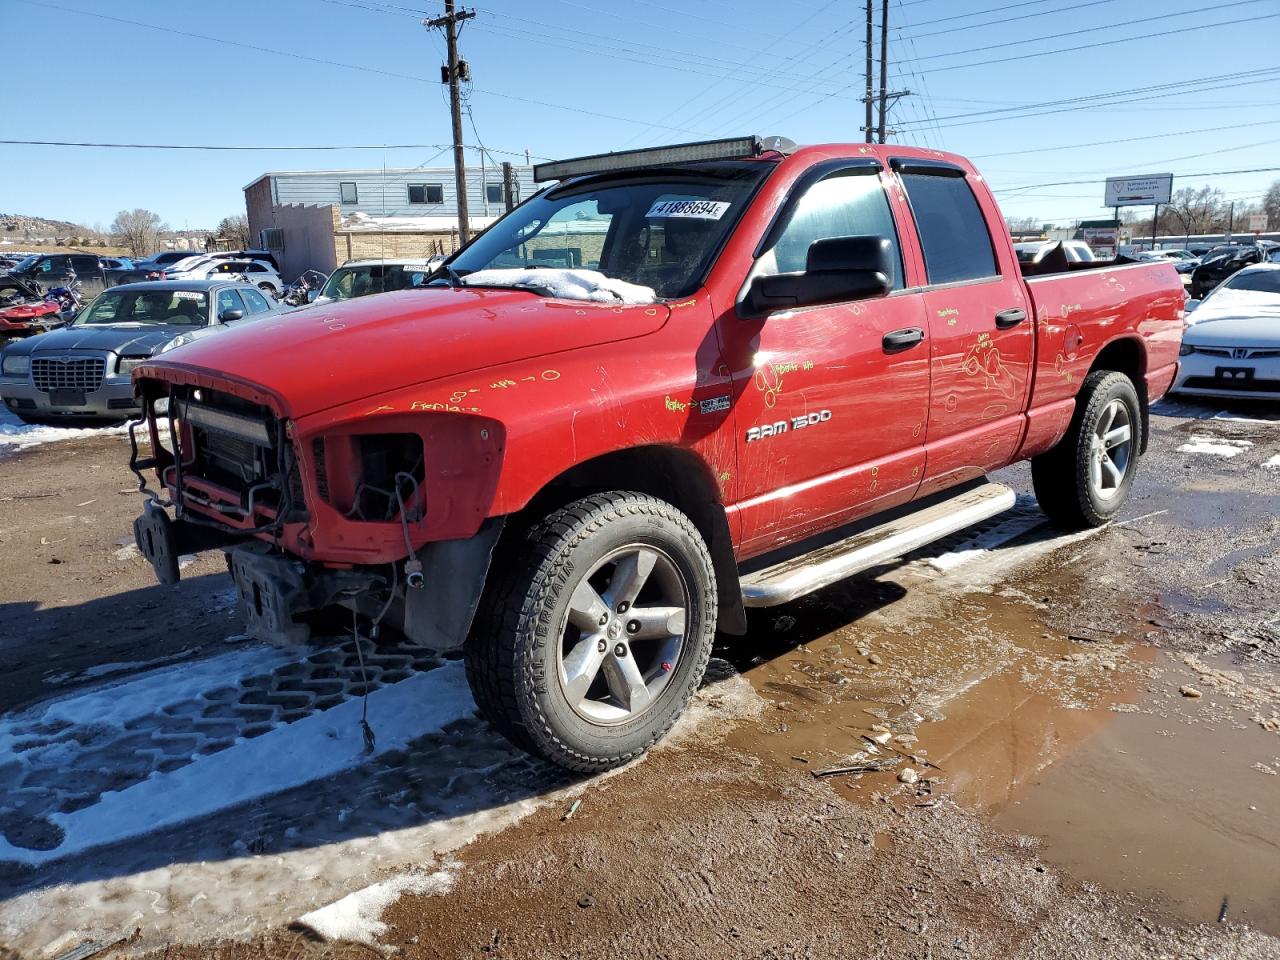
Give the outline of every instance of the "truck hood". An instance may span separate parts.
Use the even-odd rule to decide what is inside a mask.
[[[109,351],[137,356],[150,354],[181,333],[197,328],[185,325],[127,324],[94,324],[96,325],[71,326],[37,336],[22,343],[30,353],[73,350]]]
[[[450,376],[573,349],[639,337],[660,329],[671,313],[663,303],[632,306],[552,299],[524,290],[432,287],[307,306],[183,345],[140,367],[136,376],[173,379],[172,372],[187,371],[253,384],[281,399],[289,416],[301,417],[332,407]]]

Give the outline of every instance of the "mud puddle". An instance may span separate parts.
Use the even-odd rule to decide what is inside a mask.
[[[1077,609],[1066,621],[1084,618],[1095,628],[1076,632],[1046,625],[1048,609],[1083,602],[1077,591],[1088,574],[1057,574],[1037,583],[926,600],[928,615],[920,615],[920,594],[880,582],[864,584],[877,599],[863,600],[856,617],[820,636],[798,635],[789,647],[786,641],[815,611],[787,611],[753,625],[752,637],[765,635],[769,656],[743,651],[737,665],[770,706],[761,720],[731,733],[731,746],[793,769],[807,770],[847,798],[896,807],[930,806],[947,797],[990,818],[998,829],[1042,839],[1044,859],[1104,888],[1149,897],[1193,921],[1214,922],[1226,897],[1228,916],[1280,934],[1280,803],[1280,738],[1264,725],[1280,691],[1265,674],[1233,675],[1226,661],[1188,663],[1150,644],[1149,607],[1130,606],[1128,619],[1108,619],[1108,611]],[[818,596],[813,607],[839,606],[839,598]],[[1220,690],[1205,678],[1236,677]],[[1178,692],[1182,686],[1202,694],[1194,699]]]

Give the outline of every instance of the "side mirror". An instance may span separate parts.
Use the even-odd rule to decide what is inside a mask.
[[[244,317],[244,311],[239,309],[230,309],[222,312],[219,316],[219,321],[224,323],[238,321]]]
[[[892,245],[888,239],[877,236],[833,237],[815,241],[809,246],[805,270],[801,272],[758,277],[750,284],[744,304],[752,317],[780,310],[886,296],[890,290],[894,259]]]
[[[1194,311],[1198,307],[1199,307],[1202,301],[1199,299],[1189,299],[1184,304],[1184,314],[1188,314]]]
[[[311,288],[306,291],[306,299],[308,303],[314,302],[319,293],[319,288]]]

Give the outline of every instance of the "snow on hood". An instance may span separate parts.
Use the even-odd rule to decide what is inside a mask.
[[[1183,339],[1191,344],[1238,345],[1280,344],[1280,295],[1266,292],[1221,288],[1186,318],[1189,325]]]
[[[607,277],[598,271],[583,269],[547,269],[501,268],[476,271],[462,278],[464,284],[474,286],[507,287],[523,287],[546,291],[550,296],[563,299],[609,303],[644,304],[653,303],[657,298],[653,288]]]

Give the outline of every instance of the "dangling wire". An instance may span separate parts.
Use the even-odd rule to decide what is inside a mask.
[[[368,680],[364,662],[361,644],[361,640],[358,630],[358,611],[353,609],[353,637],[356,647],[361,673],[363,699],[361,725],[364,742],[364,753],[371,755],[374,751],[377,740],[367,719],[368,689]]]

